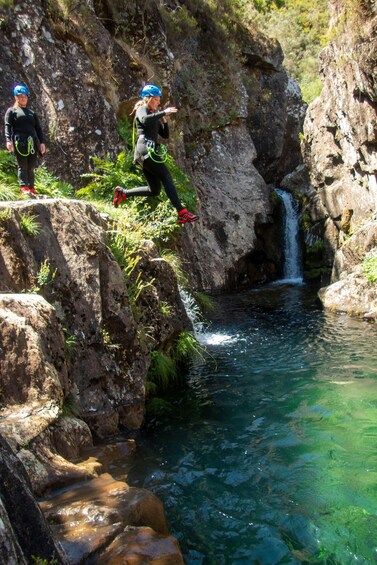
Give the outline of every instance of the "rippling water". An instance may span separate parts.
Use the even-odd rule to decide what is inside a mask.
[[[139,448],[129,475],[129,483],[151,489],[163,500],[172,532],[180,541],[187,564],[222,565],[300,563],[346,564],[377,563],[377,393],[376,326],[344,316],[323,312],[313,293],[304,286],[276,287],[219,297],[211,327],[201,338],[207,343],[208,355],[190,369],[184,386],[170,394],[167,409],[151,422],[138,440]]]

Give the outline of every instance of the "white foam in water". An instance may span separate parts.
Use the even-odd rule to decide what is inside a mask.
[[[204,345],[221,345],[225,343],[233,342],[235,340],[236,336],[227,335],[218,333],[204,333],[202,334],[197,334],[198,341]]]
[[[303,285],[304,283],[303,278],[301,277],[297,278],[286,278],[280,279],[276,281],[270,282],[271,286],[278,285],[290,284],[293,285]]]
[[[203,345],[220,345],[232,342],[237,339],[238,336],[233,336],[224,334],[205,331],[205,325],[202,320],[201,317],[200,309],[193,296],[183,289],[179,289],[181,298],[187,314],[193,325],[195,336],[199,343]]]

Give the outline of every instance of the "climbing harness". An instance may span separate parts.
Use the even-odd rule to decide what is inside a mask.
[[[15,147],[18,153],[22,156],[27,157],[31,154],[35,154],[34,140],[32,136],[29,136],[26,141],[26,149],[27,153],[22,153],[19,147],[20,139],[16,139],[15,142]],[[24,148],[25,144],[24,142],[23,142],[21,144]]]
[[[160,163],[164,163],[167,161],[168,157],[168,153],[166,147],[162,144],[158,144],[157,147],[157,151],[156,148],[156,144],[151,140],[149,140],[145,139],[148,153],[148,156],[155,162]]]
[[[157,151],[156,148],[156,143],[152,140],[148,139],[143,135],[141,135],[140,138],[144,138],[146,144],[148,155],[154,162],[161,163],[165,163],[168,158],[168,153],[165,144],[157,144]],[[136,119],[136,115],[133,121],[132,136],[132,144],[133,148],[135,147],[137,134]]]

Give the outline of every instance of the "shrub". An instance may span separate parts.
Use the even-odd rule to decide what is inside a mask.
[[[366,256],[363,262],[362,267],[362,272],[363,276],[367,279],[369,283],[374,284],[377,282],[377,256],[374,251]]]
[[[40,234],[41,228],[41,223],[36,220],[37,216],[29,213],[25,214],[20,214],[20,218],[21,230],[26,234],[32,236],[36,236]]]

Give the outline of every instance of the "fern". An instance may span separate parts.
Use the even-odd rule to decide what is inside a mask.
[[[36,221],[37,216],[28,213],[26,214],[20,214],[20,218],[21,230],[26,234],[31,236],[35,236],[39,235],[41,230],[41,226],[40,222]]]
[[[43,165],[36,169],[35,180],[35,185],[36,189],[39,194],[43,194],[50,197],[57,198],[72,198],[74,195],[74,189],[72,185],[61,180],[50,172],[49,173],[48,169]]]

